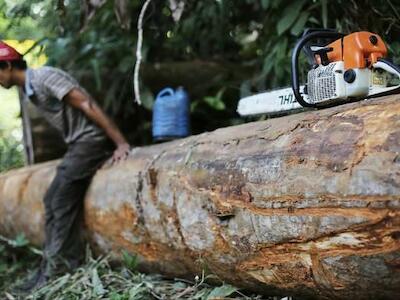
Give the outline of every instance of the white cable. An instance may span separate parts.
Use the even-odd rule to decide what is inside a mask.
[[[135,102],[141,105],[140,91],[139,82],[139,71],[142,58],[141,49],[142,51],[143,35],[143,27],[142,29],[144,15],[148,6],[151,1],[152,0],[146,0],[146,1],[142,7],[138,20],[137,28],[138,30],[138,37],[136,53],[136,61],[134,71],[134,84]]]

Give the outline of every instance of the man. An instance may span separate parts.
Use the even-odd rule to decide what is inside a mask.
[[[83,214],[83,199],[92,177],[96,171],[111,154],[112,146],[111,139],[116,147],[112,156],[112,161],[119,161],[124,159],[129,155],[130,146],[120,131],[76,80],[66,73],[58,69],[50,67],[42,67],[34,70],[28,68],[21,54],[5,43],[0,41],[0,85],[7,89],[15,85],[23,89],[24,93],[48,121],[61,132],[67,145],[68,149],[44,198],[45,214],[45,239],[42,263],[37,273],[20,288],[27,291],[44,285],[51,277],[76,268],[82,261],[84,253],[84,245],[81,234],[81,223]]]

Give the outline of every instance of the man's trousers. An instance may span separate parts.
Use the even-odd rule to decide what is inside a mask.
[[[74,269],[83,261],[85,249],[83,235],[83,200],[92,178],[96,171],[112,153],[112,145],[109,141],[93,142],[79,142],[69,145],[68,149],[61,163],[57,168],[56,175],[51,184],[44,197],[45,215],[45,234],[44,257],[42,264],[44,274],[50,277]]]

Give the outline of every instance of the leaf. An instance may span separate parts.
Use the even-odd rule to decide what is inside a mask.
[[[229,296],[230,295],[238,290],[236,287],[229,285],[225,285],[224,283],[224,285],[220,287],[214,288],[208,296],[207,299],[208,300],[218,299]]]
[[[12,246],[15,247],[23,247],[29,244],[29,241],[28,241],[23,233],[19,233],[16,238],[12,242]]]
[[[196,111],[198,104],[199,106],[200,100],[194,100],[196,101],[191,101],[190,106],[190,112],[192,113]]]
[[[204,289],[200,289],[193,297],[192,295],[192,299],[207,299],[207,297],[210,293],[210,290],[206,288],[202,288]]]
[[[315,24],[319,25],[320,24],[319,20],[312,16],[312,17],[309,18],[309,21]]]
[[[122,58],[119,63],[117,68],[120,72],[124,73],[131,69],[133,69],[133,62],[131,57],[127,56],[123,58]]]
[[[152,110],[154,103],[154,97],[152,93],[151,93],[149,89],[145,88],[141,90],[141,98],[142,104],[146,109],[151,110]]]
[[[80,51],[80,55],[85,55],[87,54],[94,49],[94,44],[89,43],[87,44],[83,47],[82,48]]]
[[[291,29],[291,34],[298,36],[303,30],[307,21],[309,16],[309,12],[302,12],[300,16],[297,20],[293,27]]]
[[[10,294],[6,292],[5,293],[5,294],[8,300],[15,300],[16,298]]]
[[[261,3],[262,8],[265,10],[269,8],[270,2],[269,0],[262,0]]]
[[[274,8],[278,8],[281,4],[283,1],[284,0],[272,0],[272,7]]]
[[[3,274],[7,271],[8,271],[9,267],[8,265],[4,263],[0,263],[0,273],[4,273]]]
[[[147,291],[146,287],[145,287],[143,282],[133,287],[129,290],[129,299],[140,299],[140,298],[136,296],[140,296],[140,294],[145,293]]]
[[[217,110],[224,110],[226,107],[224,103],[219,99],[215,97],[205,97],[204,99],[206,103],[214,109]]]
[[[278,54],[274,57],[277,58],[273,61],[277,62],[277,60],[280,60],[288,56],[287,55],[288,39],[285,37],[280,39],[279,43],[277,43],[277,46],[279,50],[277,53]]]
[[[216,96],[218,99],[221,99],[225,91],[225,88],[223,88],[219,90]]]
[[[45,300],[47,300],[54,299],[53,295],[55,294],[64,288],[64,287],[68,282],[68,281],[71,276],[70,274],[67,274],[63,276],[56,279],[52,284],[46,285],[35,292],[43,295],[44,296],[45,294]],[[34,293],[34,299],[37,299]]]
[[[110,300],[123,300],[124,298],[123,296],[118,294],[118,293],[114,291],[114,293],[113,291],[110,295]]]
[[[208,96],[210,97],[205,97],[204,100],[207,104],[216,110],[223,110],[226,108],[225,104],[222,100],[223,93],[225,92],[225,88],[223,88],[218,91],[218,92],[215,97]]]
[[[188,285],[180,281],[176,282],[172,285],[172,286],[174,290],[181,290],[186,288],[187,286]]]
[[[124,249],[122,252],[122,258],[125,265],[128,269],[132,271],[136,270],[138,264],[137,260],[137,256],[136,255],[132,255],[126,251]]]
[[[93,290],[94,294],[100,296],[105,294],[106,292],[106,291],[103,286],[102,282],[98,274],[98,272],[96,268],[94,268],[92,272],[92,280]]]
[[[283,14],[283,18],[279,21],[277,25],[277,29],[278,35],[280,35],[286,31],[296,20],[299,15],[304,4],[305,0],[300,0],[302,1],[296,1],[294,2],[284,10]]]
[[[94,74],[95,81],[96,85],[96,89],[99,91],[100,91],[102,86],[101,81],[100,70],[99,61],[96,59],[91,59],[90,63],[91,63]]]

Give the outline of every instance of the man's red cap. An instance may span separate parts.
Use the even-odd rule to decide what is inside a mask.
[[[0,61],[4,61],[21,60],[23,56],[12,47],[1,41],[0,42]]]

